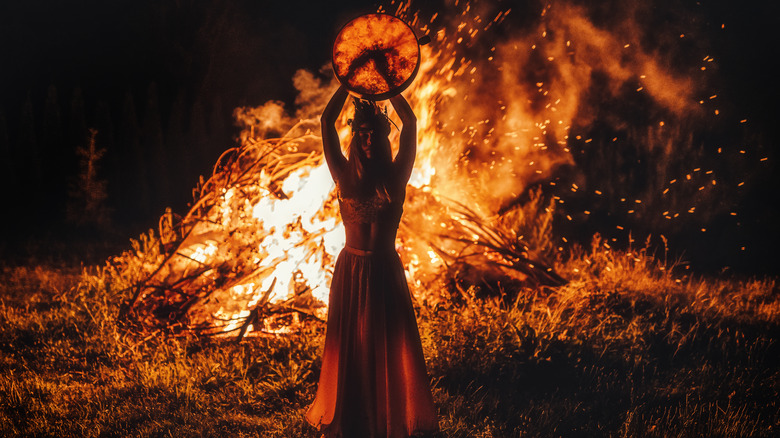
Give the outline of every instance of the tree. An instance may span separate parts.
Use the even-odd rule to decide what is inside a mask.
[[[70,200],[67,210],[67,220],[73,224],[80,226],[94,226],[101,230],[105,230],[110,223],[109,211],[106,206],[107,192],[107,182],[99,176],[100,160],[105,153],[105,149],[96,147],[96,138],[98,133],[97,129],[89,129],[89,138],[87,147],[78,147],[76,151],[79,158],[78,168],[79,170],[77,178],[70,191]]]

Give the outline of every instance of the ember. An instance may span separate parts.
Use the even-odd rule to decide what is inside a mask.
[[[545,7],[537,34],[512,38],[490,48],[485,59],[468,59],[464,54],[510,13],[503,9],[486,18],[475,14],[468,4],[436,33],[402,2],[394,13],[422,34],[434,34],[433,44],[421,48],[418,77],[405,92],[418,117],[418,155],[407,196],[406,209],[397,244],[417,300],[435,302],[465,284],[492,276],[526,285],[560,285],[566,281],[552,269],[558,251],[551,234],[552,214],[562,197],[547,198],[534,188],[547,181],[559,166],[573,164],[569,135],[595,64],[607,71],[614,88],[642,76],[643,91],[672,114],[691,109],[691,80],[668,73],[651,57],[638,50],[632,64],[625,63],[626,44],[592,24],[579,9],[571,6]],[[161,219],[159,248],[147,238],[145,246],[114,260],[119,269],[137,269],[133,298],[126,307],[125,316],[145,326],[174,326],[211,334],[285,331],[302,318],[323,318],[327,309],[327,294],[334,257],[343,245],[344,233],[338,218],[332,182],[322,159],[318,117],[337,81],[324,84],[309,72],[299,72],[293,80],[300,93],[297,117],[289,118],[279,104],[272,102],[258,108],[238,108],[233,115],[244,128],[240,146],[222,155],[211,177],[197,187],[193,208],[180,220],[169,213]],[[374,95],[410,76],[406,65],[401,77],[362,91]],[[341,144],[348,144],[347,114],[342,114]],[[341,32],[345,40],[355,40],[349,25]],[[571,183],[565,187],[578,194],[585,185]],[[342,65],[334,62],[337,75],[349,78]],[[365,47],[342,55],[353,61]],[[414,38],[414,31],[396,36],[401,40]],[[268,132],[286,132],[281,138],[268,138]],[[377,20],[395,20],[378,13]]]

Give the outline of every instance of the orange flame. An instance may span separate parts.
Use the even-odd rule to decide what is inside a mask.
[[[493,11],[482,17],[470,3],[454,4],[460,11],[436,33],[402,2],[395,13],[423,33],[433,33],[433,43],[422,48],[420,69],[416,79],[405,93],[418,118],[418,152],[397,247],[405,260],[416,299],[432,298],[427,274],[442,271],[442,251],[453,254],[459,250],[455,244],[430,245],[430,236],[463,231],[460,242],[478,239],[476,234],[454,224],[460,219],[451,207],[455,200],[489,221],[534,183],[549,177],[559,165],[573,162],[567,144],[573,120],[583,117],[582,94],[588,89],[594,68],[605,70],[615,85],[640,76],[652,97],[676,112],[688,108],[691,83],[668,72],[650,56],[636,49],[633,63],[621,62],[626,55],[617,36],[597,28],[578,7],[563,5],[544,8],[535,29],[489,48],[482,59],[468,59],[464,53],[486,44],[478,39],[505,19],[509,10]],[[158,276],[163,281],[167,277],[180,278],[203,267],[241,259],[240,272],[217,288],[207,301],[189,312],[190,321],[222,321],[221,330],[235,330],[260,303],[295,303],[306,289],[322,305],[317,316],[325,317],[333,261],[344,243],[344,232],[335,206],[332,181],[321,156],[318,116],[337,85],[335,79],[325,85],[311,73],[299,71],[293,81],[299,92],[296,117],[288,116],[279,102],[269,102],[259,108],[238,108],[233,115],[244,126],[238,155],[229,171],[245,176],[223,184],[206,221],[199,222],[182,242],[178,254]],[[347,144],[349,134],[344,113],[339,131],[343,144]],[[213,280],[225,273],[207,271],[204,276]],[[393,132],[391,140],[396,145],[398,132]],[[263,159],[263,168],[252,167]]]

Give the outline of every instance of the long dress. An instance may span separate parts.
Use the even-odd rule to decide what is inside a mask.
[[[394,248],[366,251],[346,246],[337,258],[329,297],[329,309],[321,373],[316,396],[306,415],[307,420],[328,437],[355,438],[405,438],[417,432],[438,430],[438,426],[413,307],[402,264]],[[394,237],[401,217],[402,203],[391,204],[377,199],[343,199],[340,195],[340,211],[346,227],[378,220]]]

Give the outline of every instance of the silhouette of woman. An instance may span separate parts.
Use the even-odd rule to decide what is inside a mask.
[[[338,256],[331,285],[327,326],[321,373],[316,398],[306,414],[307,420],[321,431],[324,437],[361,438],[374,437],[405,438],[417,432],[438,430],[438,426],[412,303],[402,264],[395,250],[395,239],[402,212],[405,192],[416,154],[416,118],[407,101],[400,94],[390,99],[402,122],[398,154],[393,158],[389,139],[390,127],[389,119],[374,102],[355,100],[355,115],[351,123],[353,134],[346,159],[342,153],[335,123],[349,94],[342,86],[337,90],[324,110],[321,121],[324,155],[337,188],[341,214],[346,233],[346,246]]]

